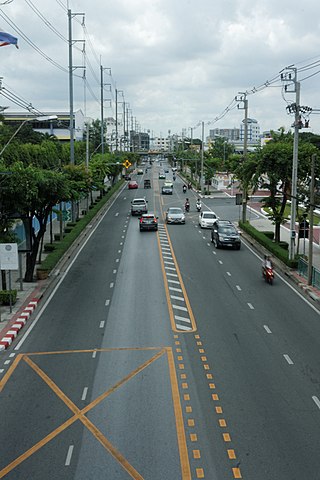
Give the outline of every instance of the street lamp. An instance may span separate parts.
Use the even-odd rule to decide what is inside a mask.
[[[23,126],[28,122],[36,120],[39,121],[49,121],[57,119],[57,116],[55,115],[51,115],[53,116],[41,116],[33,118],[28,118],[23,121],[19,126],[8,141],[4,146],[0,152],[0,157],[14,138],[18,133]]]

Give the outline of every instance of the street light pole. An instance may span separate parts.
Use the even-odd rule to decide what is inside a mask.
[[[202,136],[201,155],[201,176],[200,181],[201,185],[200,187],[200,191],[203,192],[204,186],[204,123],[203,120],[201,124],[202,126]]]

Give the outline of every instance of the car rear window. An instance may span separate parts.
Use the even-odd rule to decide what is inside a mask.
[[[212,214],[210,213],[204,213],[203,216],[203,218],[215,219],[216,217],[216,216],[213,212]]]
[[[171,208],[169,211],[169,213],[173,214],[171,213],[177,214],[182,213],[182,210],[179,208]]]

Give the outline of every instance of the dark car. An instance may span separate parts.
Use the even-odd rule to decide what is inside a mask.
[[[137,189],[138,187],[138,183],[135,181],[130,181],[128,184],[128,188],[131,189]]]
[[[151,180],[149,179],[145,179],[144,182],[144,186],[145,190],[147,188],[151,188]]]
[[[152,213],[146,213],[148,214],[143,214],[140,218],[139,223],[139,227],[140,231],[148,230],[152,230],[157,231],[158,229],[158,217],[157,217]]]
[[[129,174],[125,174],[124,177],[124,178],[126,181],[130,181],[131,180],[131,176]]]
[[[241,242],[240,235],[238,231],[234,225],[228,220],[217,220],[213,226],[211,232],[211,240],[214,244],[216,248],[226,247],[230,247],[234,248],[238,250],[241,248]]]

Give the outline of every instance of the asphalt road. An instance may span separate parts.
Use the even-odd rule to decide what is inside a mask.
[[[183,194],[181,179],[176,179],[173,196],[161,196],[162,180],[158,180],[158,164],[146,175],[153,180],[152,190],[142,190],[144,176],[137,176],[141,189],[123,190],[94,230],[88,229],[90,237],[66,271],[60,273],[61,280],[31,324],[32,329],[0,357],[6,370],[1,382],[0,478],[17,479],[104,479],[185,480],[202,478],[216,480],[239,478],[259,480],[319,480],[320,372],[319,344],[320,340],[319,313],[278,274],[273,286],[266,285],[260,275],[261,261],[244,240],[240,251],[215,249],[210,241],[210,231],[199,229],[194,193]],[[139,232],[138,219],[130,215],[130,199],[146,195],[150,207],[159,217],[159,232]],[[233,199],[218,198],[204,200],[203,207],[213,210],[220,216],[237,222],[240,212]],[[183,206],[186,195],[191,199],[191,211],[187,215],[186,225],[164,225],[163,218],[167,206]]]

